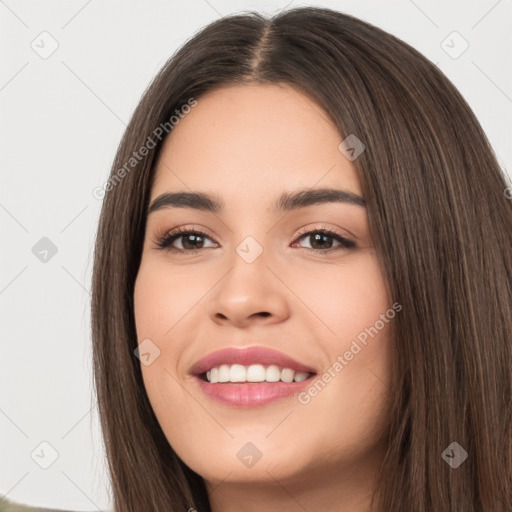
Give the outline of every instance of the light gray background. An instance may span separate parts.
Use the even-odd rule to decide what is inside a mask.
[[[454,82],[476,113],[490,139],[504,169],[511,169],[512,75],[510,71],[512,0],[449,1],[401,0],[383,2],[379,0],[316,2],[210,0],[172,1],[122,1],[118,0],[28,1],[0,0],[1,67],[0,72],[1,173],[0,216],[2,231],[0,286],[1,325],[0,414],[0,492],[13,500],[40,505],[90,511],[110,508],[109,485],[92,390],[89,308],[93,244],[101,203],[92,192],[107,179],[117,145],[141,94],[168,57],[189,37],[214,19],[233,12],[256,9],[268,14],[300,5],[321,5],[353,14],[398,36],[426,55]],[[56,255],[31,250],[45,236],[57,247]],[[54,449],[59,455],[48,469],[40,467],[52,462]],[[469,47],[459,56],[466,40]],[[59,47],[48,57],[53,44]]]

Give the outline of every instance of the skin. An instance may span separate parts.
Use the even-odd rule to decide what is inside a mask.
[[[316,188],[336,188],[363,195],[354,166],[337,148],[343,139],[324,111],[308,97],[287,85],[238,85],[220,88],[198,98],[198,103],[171,132],[160,155],[150,201],[165,192],[198,191],[222,196],[226,208],[216,213],[184,208],[165,208],[148,215],[142,259],[135,286],[134,303],[138,343],[149,338],[162,352],[150,365],[141,365],[146,392],[166,437],[179,457],[206,480],[213,512],[248,511],[368,511],[374,478],[386,449],[382,436],[386,429],[391,353],[389,322],[352,358],[306,406],[292,396],[264,406],[241,409],[214,402],[203,394],[188,369],[206,354],[225,347],[267,346],[282,351],[298,361],[318,369],[319,376],[348,350],[358,334],[373,325],[391,306],[383,273],[373,245],[366,208],[342,203],[317,204],[285,214],[272,212],[270,207],[282,192]],[[157,237],[177,227],[205,230],[208,236],[195,244],[199,252],[183,255],[156,248]],[[345,248],[332,237],[315,246],[311,236],[300,236],[302,227],[311,232],[326,227],[357,243],[357,248]],[[252,236],[264,250],[250,265],[235,250],[246,236]],[[247,468],[236,454],[249,441],[263,454],[256,464]],[[193,248],[188,236],[173,241],[175,249]],[[314,252],[311,247],[330,248],[328,253]]]

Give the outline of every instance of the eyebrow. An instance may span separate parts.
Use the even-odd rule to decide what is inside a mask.
[[[273,205],[273,212],[286,212],[300,209],[313,205],[329,203],[342,203],[366,208],[366,201],[358,195],[348,191],[335,189],[323,188],[325,189],[309,189],[296,191],[291,193],[287,192],[282,194]],[[220,197],[199,192],[175,192],[173,193],[165,193],[158,196],[148,208],[147,215],[162,209],[175,207],[182,208],[189,208],[211,212],[219,212],[224,209],[225,203]]]

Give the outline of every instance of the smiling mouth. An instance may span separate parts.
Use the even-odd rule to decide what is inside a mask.
[[[203,381],[210,384],[229,384],[233,385],[242,384],[263,384],[286,383],[297,383],[310,379],[317,374],[313,372],[300,372],[289,368],[272,365],[265,366],[260,364],[245,366],[238,364],[229,365],[223,364],[200,374],[196,376]]]

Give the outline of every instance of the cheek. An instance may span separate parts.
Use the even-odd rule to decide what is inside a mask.
[[[315,424],[320,425],[334,439],[341,429],[348,444],[357,442],[360,437],[373,438],[377,435],[382,425],[378,419],[386,407],[391,376],[392,351],[391,328],[397,313],[392,307],[383,274],[377,259],[373,254],[369,253],[364,257],[359,257],[354,264],[337,266],[335,271],[327,266],[318,268],[318,273],[309,273],[299,293],[308,299],[307,304],[322,323],[321,329],[325,334],[319,340],[319,345],[325,354],[327,361],[322,373],[317,378],[317,384],[308,388],[300,401],[308,410],[307,414]]]
[[[329,265],[316,265],[297,269],[295,273],[302,277],[293,282],[293,289],[306,307],[302,309],[309,323],[316,322],[324,333],[323,339],[326,340],[328,353],[343,348],[345,341],[356,336],[376,322],[379,318],[391,305],[383,275],[377,259],[373,253],[367,252],[363,254],[356,254],[340,263]]]
[[[181,318],[186,320],[186,314],[197,300],[197,291],[194,292],[194,280],[190,280],[190,287],[184,281],[176,272],[170,272],[168,267],[164,268],[158,261],[148,261],[143,259],[136,279],[134,293],[134,311],[137,339],[141,352],[144,342],[152,354],[150,364],[143,364],[145,359],[141,358],[141,369],[148,396],[157,415],[160,401],[168,402],[169,398],[163,396],[174,389],[174,381],[171,375],[176,375],[176,366],[187,340],[186,332],[182,329],[186,328],[186,321],[179,322]]]
[[[199,298],[203,296],[208,285],[208,276],[203,280],[190,268],[182,266],[172,270],[169,264],[154,259],[150,262],[143,259],[135,282],[134,299],[134,311],[138,338],[139,342],[145,337],[160,339],[171,337],[179,341],[180,338],[174,335],[181,329],[181,320],[187,320],[186,316],[191,312],[197,303]],[[210,287],[215,283],[211,282]]]
[[[148,339],[155,343],[160,353],[148,366],[141,362],[142,375],[147,395],[156,416],[170,442],[180,438],[180,431],[190,431],[188,425],[197,414],[197,405],[183,389],[183,384],[177,381],[181,376],[178,371],[178,363],[190,341],[190,326],[188,313],[195,307],[202,307],[196,302],[204,293],[203,288],[188,270],[182,267],[177,271],[170,271],[169,266],[156,261],[142,260],[134,288],[134,312],[138,344]],[[180,411],[178,416],[175,411]]]

